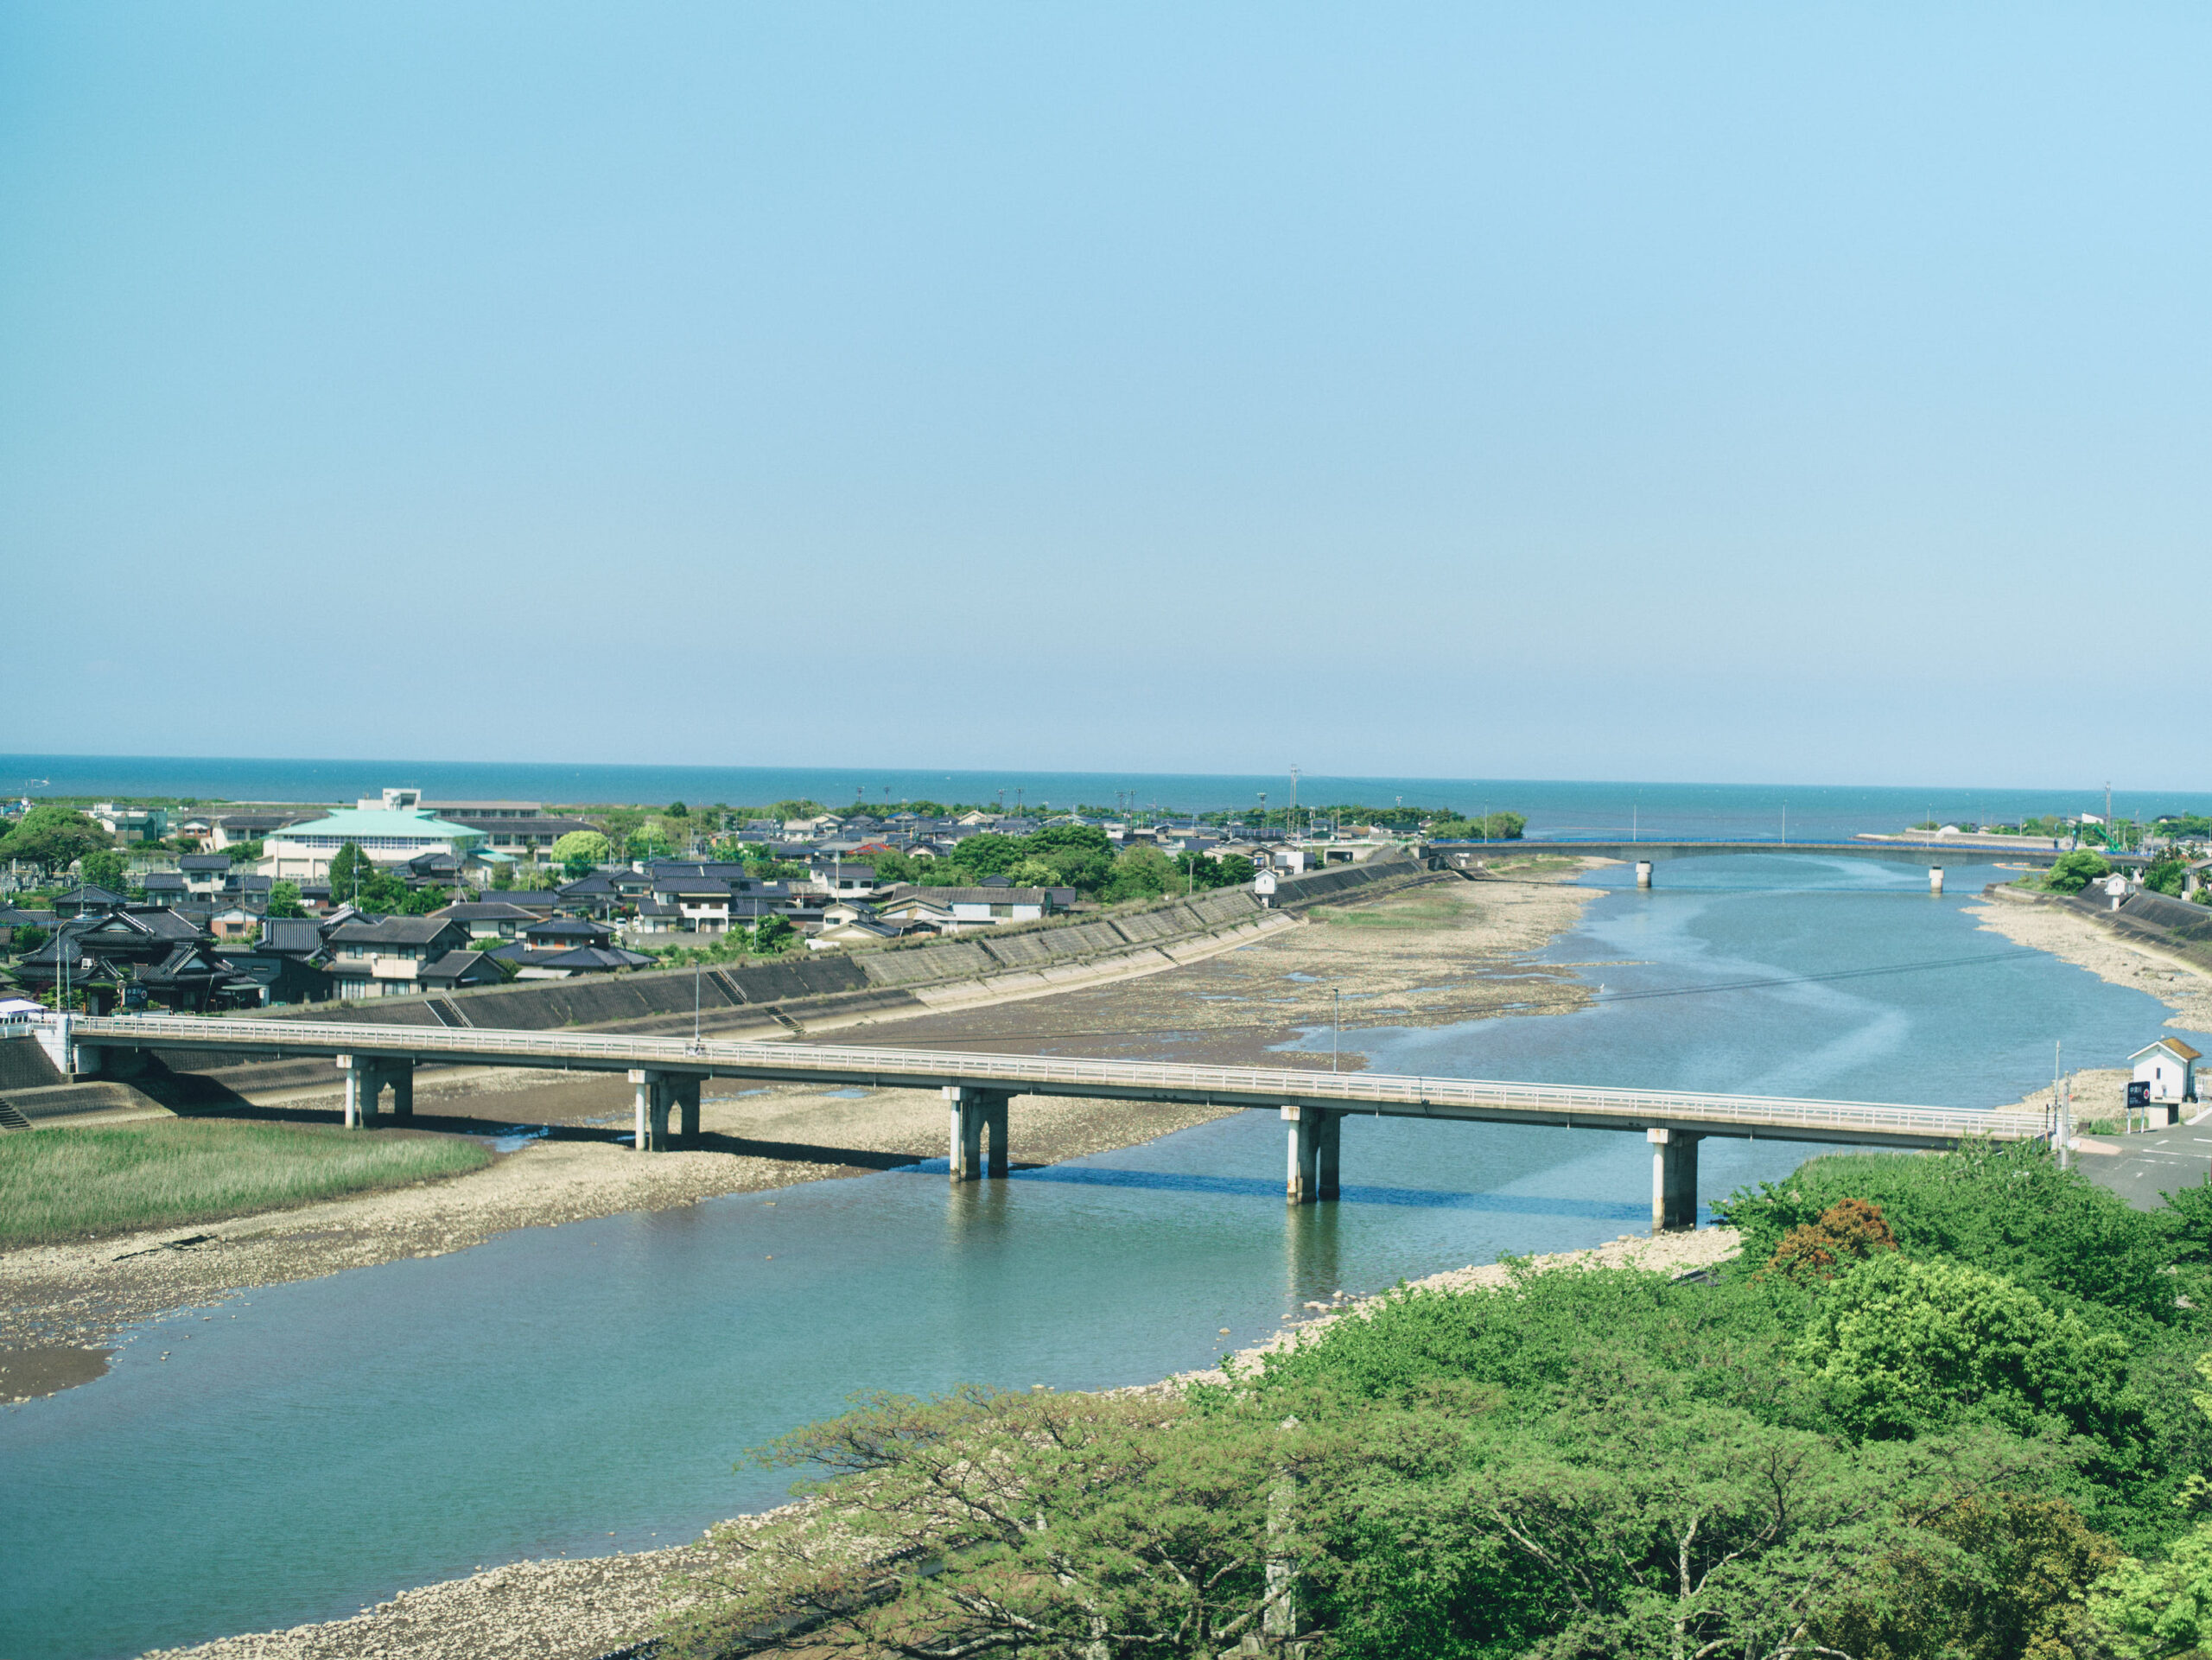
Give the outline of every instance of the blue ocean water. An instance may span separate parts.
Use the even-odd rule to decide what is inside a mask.
[[[936,1390],[962,1381],[1082,1388],[1141,1382],[1198,1365],[1267,1332],[1303,1301],[1514,1253],[1585,1247],[1649,1224],[1649,1150],[1636,1134],[1355,1117],[1344,1125],[1343,1201],[1286,1210],[1281,1123],[1249,1113],[1114,1152],[949,1192],[942,1164],[505,1235],[474,1250],[258,1290],[133,1333],[105,1378],[0,1414],[0,1653],[13,1660],[101,1660],[216,1635],[345,1616],[399,1589],[520,1557],[663,1545],[783,1496],[785,1476],[745,1464],[746,1451],[868,1389]],[[2162,1029],[2157,1001],[1979,930],[1969,909],[1993,869],[1959,870],[1950,894],[1930,896],[1920,872],[1859,860],[1753,855],[1674,861],[1648,893],[1617,868],[1588,879],[1605,892],[1548,954],[1603,990],[1589,1008],[1439,1028],[1359,1032],[1357,1041],[1383,1070],[1993,1106],[2048,1078],[2053,1039],[2081,1065],[2107,1065]],[[1816,1147],[1715,1138],[1700,1152],[1700,1199],[1786,1173]]]
[[[1083,804],[1110,805],[1127,794],[1141,808],[1200,811],[1288,804],[1293,792],[1289,776],[861,768],[627,766],[480,762],[0,754],[0,795],[61,796],[161,795],[235,802],[348,803],[387,786],[417,786],[432,797],[530,799],[560,805],[670,803],[747,806],[807,798],[836,806],[864,802],[879,808],[916,798],[1067,809]],[[1862,830],[1894,830],[1933,817],[1945,822],[2003,822],[2024,817],[2105,811],[2101,786],[2039,790],[1926,787],[1306,776],[1296,785],[1302,805],[1410,804],[1471,813],[1504,809],[1527,815],[1531,836],[1614,837],[1634,825],[1652,835],[1736,839],[1814,839],[1847,837]],[[2147,818],[2169,811],[2212,812],[2212,792],[2177,791],[2120,792],[2113,811]]]

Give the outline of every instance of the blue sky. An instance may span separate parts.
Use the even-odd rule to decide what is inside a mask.
[[[6,570],[7,748],[32,751],[1249,771],[1491,776],[2195,786],[2206,756],[2171,684],[2195,684],[2208,502],[2209,15],[2194,7],[1631,5],[112,5],[60,0],[0,11],[0,559]]]

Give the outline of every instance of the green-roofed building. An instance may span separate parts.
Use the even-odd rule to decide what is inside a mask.
[[[427,813],[408,811],[339,810],[325,817],[287,826],[267,836],[260,872],[283,881],[316,882],[327,880],[331,862],[343,845],[353,843],[377,865],[398,865],[430,852],[448,852],[462,859],[485,845],[489,838],[484,830],[444,821]]]

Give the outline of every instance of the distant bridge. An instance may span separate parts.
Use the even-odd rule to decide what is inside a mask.
[[[1726,855],[1807,855],[1860,859],[1925,867],[1930,869],[1930,892],[1943,892],[1942,871],[1950,867],[2006,863],[2047,868],[2066,852],[2036,837],[2016,848],[1934,838],[1925,842],[1851,840],[1847,842],[1711,841],[1660,838],[1605,841],[1572,839],[1432,843],[1426,847],[1428,857],[1467,871],[1492,860],[1536,854],[1610,859],[1635,864],[1638,887],[1650,887],[1653,865],[1677,859]],[[2149,862],[2143,855],[2103,853],[2116,867],[2134,868]]]
[[[195,1050],[279,1057],[330,1056],[346,1076],[346,1123],[357,1128],[373,1124],[383,1089],[391,1086],[395,1116],[411,1117],[413,1068],[422,1062],[625,1072],[635,1089],[638,1149],[668,1148],[672,1108],[683,1142],[698,1135],[700,1087],[708,1078],[941,1091],[949,1103],[951,1176],[956,1182],[1007,1173],[1007,1103],[1017,1094],[1101,1097],[1277,1111],[1288,1126],[1287,1195],[1295,1204],[1338,1197],[1341,1125],[1347,1116],[1414,1117],[1643,1133],[1653,1148],[1653,1230],[1694,1226],[1697,1143],[1708,1135],[1913,1148],[1947,1148],[1974,1135],[2007,1141],[2044,1138],[2048,1128],[2041,1114],[1727,1094],[1591,1087],[1284,1068],[1244,1068],[773,1041],[721,1041],[566,1032],[423,1029],[359,1024],[168,1015],[60,1016],[60,1043],[76,1069],[96,1070],[99,1050]]]

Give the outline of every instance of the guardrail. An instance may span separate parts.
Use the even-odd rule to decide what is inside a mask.
[[[77,1017],[75,1041],[294,1053],[354,1053],[565,1064],[603,1070],[638,1068],[726,1075],[801,1077],[920,1087],[965,1082],[1019,1092],[1130,1093],[1204,1103],[1264,1105],[1301,1103],[1395,1110],[1400,1116],[1454,1116],[1453,1109],[1527,1115],[1530,1119],[1606,1121],[1624,1129],[1659,1123],[1819,1133],[1823,1140],[1850,1131],[1935,1142],[1984,1135],[2003,1140],[2039,1139],[2048,1129],[2041,1115],[1866,1102],[1566,1085],[1421,1076],[1039,1057],[791,1042],[725,1041],[587,1034],[392,1027],[341,1022],[270,1022],[162,1015]]]

